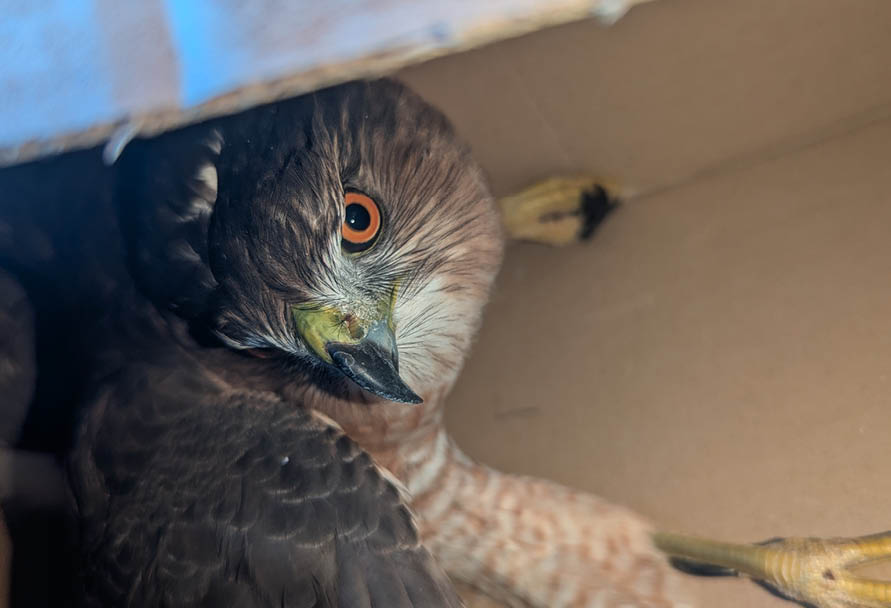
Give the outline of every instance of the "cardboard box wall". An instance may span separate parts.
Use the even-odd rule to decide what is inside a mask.
[[[504,194],[549,174],[587,170],[617,178],[635,193],[586,245],[560,251],[527,244],[511,247],[476,347],[451,398],[447,421],[462,446],[473,456],[501,469],[549,477],[628,505],[669,528],[745,541],[795,535],[856,535],[891,528],[891,170],[891,4],[882,0],[665,0],[637,8],[611,29],[583,21],[408,69],[400,77],[447,111],[486,168],[497,193]],[[787,605],[744,580],[697,581],[702,606],[730,607]],[[543,329],[541,317],[561,321]]]

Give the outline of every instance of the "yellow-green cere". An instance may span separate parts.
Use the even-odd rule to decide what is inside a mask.
[[[356,344],[364,338],[372,324],[385,319],[391,331],[395,331],[392,313],[395,306],[399,284],[398,280],[391,290],[388,298],[383,299],[365,315],[346,313],[335,307],[309,303],[293,306],[292,311],[299,335],[310,349],[325,362],[333,363],[326,349],[326,345],[330,343]]]

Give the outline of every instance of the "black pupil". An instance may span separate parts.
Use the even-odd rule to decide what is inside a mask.
[[[358,232],[361,232],[367,229],[371,223],[371,216],[365,207],[356,203],[354,203],[347,206],[345,212],[345,222],[350,228]]]

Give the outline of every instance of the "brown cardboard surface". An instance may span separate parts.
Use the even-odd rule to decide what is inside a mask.
[[[447,423],[470,455],[502,469],[548,477],[628,505],[668,528],[741,541],[796,535],[854,535],[890,529],[891,343],[891,156],[890,3],[882,1],[776,0],[668,0],[637,9],[612,30],[586,23],[552,30],[409,70],[404,79],[447,110],[490,173],[496,191],[503,193],[544,175],[582,169],[622,177],[645,194],[629,199],[585,246],[558,250],[529,245],[511,247],[477,344],[451,399]],[[696,581],[702,607],[787,606],[754,585],[737,579]]]
[[[634,8],[627,16],[608,29],[591,20],[548,30],[402,71],[402,78],[449,113],[490,173],[495,190],[501,195],[546,175],[569,170],[596,170],[644,190],[677,183],[730,164],[741,165],[781,154],[830,133],[891,116],[891,3],[881,0],[664,0]]]
[[[627,201],[589,245],[563,251],[517,245],[510,252],[478,343],[450,402],[449,425],[469,454],[503,469],[546,476],[629,505],[669,528],[742,541],[794,535],[857,535],[891,528],[888,441],[891,430],[891,238],[890,176],[885,167],[891,151],[891,125],[886,124],[752,169],[704,181],[654,197]],[[702,582],[703,606],[770,606],[772,602],[761,590],[740,581]]]

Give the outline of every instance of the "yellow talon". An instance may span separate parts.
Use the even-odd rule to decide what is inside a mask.
[[[604,186],[602,182],[589,176],[574,176],[549,178],[519,192],[502,198],[498,201],[502,214],[502,218],[508,234],[513,239],[558,246],[567,245],[590,236],[594,229],[616,206],[616,200],[610,193],[613,188]]]
[[[853,573],[851,569],[891,558],[891,532],[848,539],[793,538],[772,540],[762,544],[733,544],[677,534],[658,532],[653,534],[654,543],[662,551],[674,559],[678,566],[687,571],[715,573],[714,566],[726,569],[723,573],[745,575],[775,589],[789,599],[822,608],[891,608],[891,582],[861,577]]]

